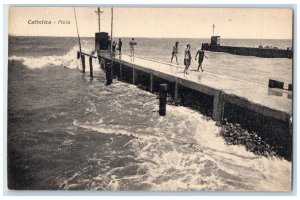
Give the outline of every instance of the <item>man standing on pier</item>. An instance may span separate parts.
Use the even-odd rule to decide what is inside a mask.
[[[188,74],[187,71],[191,63],[191,55],[190,48],[190,44],[187,44],[187,48],[185,49],[184,64],[185,65],[184,74]]]
[[[202,48],[198,50],[196,56],[195,55],[195,60],[197,60],[197,55],[199,55],[198,60],[198,68],[197,70],[198,72],[200,67],[203,73],[204,70],[202,68],[202,63],[204,59],[205,56],[207,59],[207,55],[206,57]]]
[[[138,43],[134,42],[134,38],[131,39],[133,40],[129,43],[130,47],[130,53],[133,58],[134,55],[134,45],[138,45],[136,44]]]
[[[177,55],[178,53],[178,43],[180,42],[176,42],[174,47],[173,48],[172,53],[171,64],[174,57],[175,55],[177,66],[179,64],[178,61]]]

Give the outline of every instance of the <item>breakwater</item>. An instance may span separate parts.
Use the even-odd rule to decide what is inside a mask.
[[[207,51],[222,52],[238,55],[251,56],[263,57],[270,58],[291,58],[293,57],[293,53],[292,50],[277,49],[265,48],[255,48],[245,47],[225,46],[215,45],[211,45],[207,43],[205,43],[202,45],[202,49]]]

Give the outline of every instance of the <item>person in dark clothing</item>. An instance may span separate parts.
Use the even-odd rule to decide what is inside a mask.
[[[121,55],[122,46],[122,42],[120,37],[119,39],[118,46],[119,55]]]
[[[114,54],[116,50],[116,42],[114,41],[112,45],[112,50]]]
[[[195,60],[197,60],[197,56],[199,55],[198,60],[198,68],[197,70],[198,72],[200,67],[203,73],[204,70],[202,68],[202,64],[205,56],[207,59],[207,55],[206,57],[202,48],[198,50],[195,57]]]

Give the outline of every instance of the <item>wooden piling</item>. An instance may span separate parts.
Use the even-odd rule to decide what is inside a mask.
[[[85,55],[81,54],[82,68],[82,73],[85,73]]]
[[[166,114],[166,110],[167,94],[167,84],[160,84],[160,88],[159,101],[159,115],[161,116],[165,116]]]
[[[212,116],[215,121],[219,121],[219,122],[223,120],[224,108],[224,96],[223,91],[216,91],[214,95],[213,108],[213,116]]]
[[[90,77],[94,78],[93,77],[93,68],[92,61],[93,57],[90,56],[89,58],[90,72]]]

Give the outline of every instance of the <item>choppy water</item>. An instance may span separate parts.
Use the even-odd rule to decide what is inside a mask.
[[[283,159],[261,157],[246,151],[244,146],[228,146],[218,134],[220,129],[212,120],[193,110],[183,107],[167,106],[167,117],[158,116],[158,100],[156,95],[139,89],[135,86],[116,81],[111,86],[105,86],[105,77],[99,69],[95,71],[95,79],[91,80],[87,75],[82,75],[76,68],[81,68],[76,58],[76,39],[46,38],[31,38],[34,44],[23,38],[10,38],[8,76],[8,141],[11,181],[11,187],[21,189],[71,189],[94,190],[111,190],[198,191],[288,191],[291,187],[291,163]],[[86,51],[91,51],[93,39],[85,39],[83,44]],[[281,63],[290,62],[287,58],[275,61]],[[216,54],[214,60],[227,56]],[[149,53],[141,55],[150,57],[155,55]],[[168,59],[169,54],[160,59]],[[155,46],[153,40],[149,45]]]

